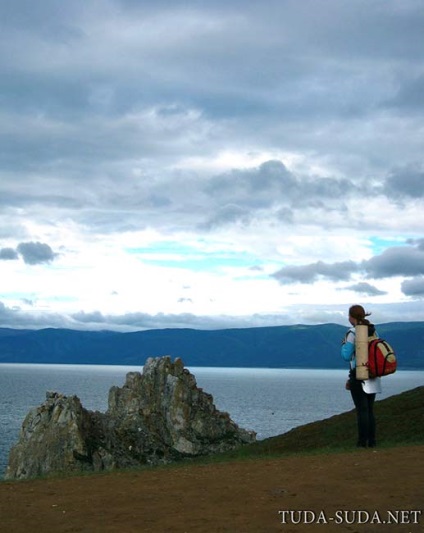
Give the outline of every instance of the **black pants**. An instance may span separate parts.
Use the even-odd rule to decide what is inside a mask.
[[[364,447],[368,446],[373,447],[376,445],[376,424],[373,410],[376,393],[370,394],[365,393],[362,387],[362,382],[351,375],[350,378],[350,391],[356,409],[358,430],[358,438],[357,445]]]

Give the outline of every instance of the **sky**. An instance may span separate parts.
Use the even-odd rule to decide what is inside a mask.
[[[0,327],[25,328],[63,327],[72,329],[129,331],[170,327],[208,329],[327,323],[346,324],[349,305],[362,304],[376,323],[424,320],[424,3],[420,0],[213,0],[157,1],[129,0],[0,0]]]

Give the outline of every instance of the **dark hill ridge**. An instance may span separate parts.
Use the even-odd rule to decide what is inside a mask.
[[[345,368],[346,364],[339,355],[340,344],[347,328],[333,323],[313,326],[300,325],[216,330],[175,329],[161,329],[124,333],[108,331],[82,331],[63,329],[19,330],[0,328],[0,362],[27,363],[87,364],[142,365],[150,355],[154,357],[165,355],[182,358],[187,366],[295,368]],[[424,322],[397,322],[378,325],[379,334],[393,345],[397,353],[400,369],[424,369]]]

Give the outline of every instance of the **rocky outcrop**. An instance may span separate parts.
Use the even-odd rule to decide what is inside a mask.
[[[255,433],[240,428],[231,420],[229,415],[216,409],[211,395],[198,388],[194,377],[183,365],[181,358],[172,362],[169,357],[148,359],[142,372],[129,372],[123,387],[112,387],[109,392],[107,413],[85,410],[77,396],[67,397],[55,392],[47,392],[45,403],[28,413],[23,423],[18,442],[11,450],[5,479],[25,479],[56,472],[98,471],[149,464],[167,463],[186,457],[192,457],[226,451],[255,440]]]

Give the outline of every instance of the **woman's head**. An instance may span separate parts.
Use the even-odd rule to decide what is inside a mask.
[[[349,309],[349,319],[353,319],[353,323],[356,324],[369,324],[369,321],[365,318],[368,316],[372,314],[370,313],[366,313],[364,309],[361,305],[352,305]]]

